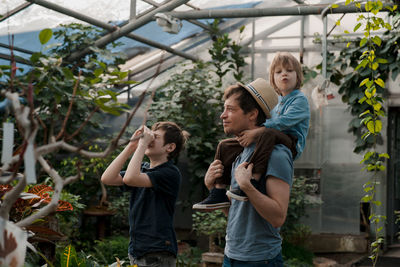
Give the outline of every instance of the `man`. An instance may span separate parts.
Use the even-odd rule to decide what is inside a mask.
[[[232,165],[232,171],[231,188],[239,186],[248,197],[248,201],[241,201],[231,198],[231,205],[229,209],[224,262],[223,267],[250,266],[284,266],[281,251],[281,238],[279,234],[279,228],[285,221],[288,206],[293,173],[293,161],[291,151],[285,146],[281,144],[276,145],[270,157],[267,170],[265,175],[252,175],[253,164],[247,163],[253,153],[255,146],[255,142],[243,149]],[[248,85],[239,84],[228,87],[224,94],[224,110],[220,117],[223,122],[224,132],[239,137],[243,131],[257,128],[265,121],[266,115],[265,110],[269,110],[265,96],[270,94],[271,88],[265,80],[258,79]],[[216,179],[222,175],[224,167],[219,160],[215,160],[210,166],[205,177],[205,184],[209,189],[213,187]]]
[[[130,233],[129,254],[131,265],[146,266],[160,266],[175,267],[176,263],[177,247],[176,235],[173,226],[173,218],[181,180],[181,175],[177,167],[172,163],[172,159],[178,156],[186,141],[188,134],[173,122],[159,122],[153,125],[152,130],[144,127],[134,133],[132,140],[107,168],[101,177],[101,181],[107,185],[122,186],[123,190],[131,192],[129,214]],[[126,162],[132,156],[125,172],[120,172]],[[150,163],[142,162],[145,154],[149,158]]]

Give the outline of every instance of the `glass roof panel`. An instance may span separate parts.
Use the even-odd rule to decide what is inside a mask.
[[[0,15],[4,15],[8,12],[16,8],[22,4],[26,3],[26,1],[24,0],[0,0]]]

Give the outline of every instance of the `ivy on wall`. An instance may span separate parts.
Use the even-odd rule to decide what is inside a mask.
[[[353,0],[346,0],[345,5],[353,4],[361,10],[357,17],[358,22],[352,31],[362,30],[364,37],[359,39],[355,42],[349,42],[347,48],[343,49],[337,57],[331,53],[328,58],[329,79],[339,86],[339,92],[342,96],[342,100],[349,105],[351,113],[354,117],[349,124],[349,129],[357,138],[354,151],[358,153],[365,151],[363,159],[360,163],[364,165],[363,169],[369,173],[368,180],[363,186],[365,194],[360,201],[369,203],[369,221],[373,230],[370,237],[371,245],[370,257],[375,267],[384,242],[384,235],[383,228],[387,217],[376,212],[382,204],[377,197],[377,191],[380,184],[380,172],[385,171],[385,160],[389,158],[389,154],[378,152],[377,144],[382,143],[382,118],[386,116],[386,112],[384,108],[384,102],[388,94],[385,82],[390,78],[395,80],[400,71],[399,54],[399,34],[393,30],[392,25],[381,18],[378,14],[384,10],[383,1],[367,1],[364,6],[366,13],[361,13],[362,9],[361,3]],[[397,5],[385,6],[395,18],[393,26],[398,27]],[[383,36],[376,35],[377,30],[387,30]],[[335,3],[332,8],[339,7]],[[340,20],[335,23],[340,26]]]

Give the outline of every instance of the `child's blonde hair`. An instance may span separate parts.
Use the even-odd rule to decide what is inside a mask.
[[[270,66],[270,83],[276,91],[276,89],[278,89],[275,83],[274,77],[274,73],[276,68],[282,66],[286,68],[292,68],[295,70],[297,78],[296,85],[295,89],[300,89],[301,85],[303,81],[303,75],[301,65],[300,63],[291,53],[287,52],[279,52],[277,53],[276,53],[274,58]]]

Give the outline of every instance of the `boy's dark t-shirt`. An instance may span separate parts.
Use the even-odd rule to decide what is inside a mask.
[[[126,185],[122,186],[123,191],[131,191],[130,200],[129,216],[130,232],[130,240],[128,252],[134,257],[138,258],[149,252],[167,251],[177,256],[177,245],[176,236],[173,225],[173,218],[181,180],[181,174],[178,168],[170,160],[153,168],[146,162],[142,163],[141,171],[149,176],[153,187],[146,188],[142,187],[131,187]],[[121,172],[122,177],[125,172]]]

